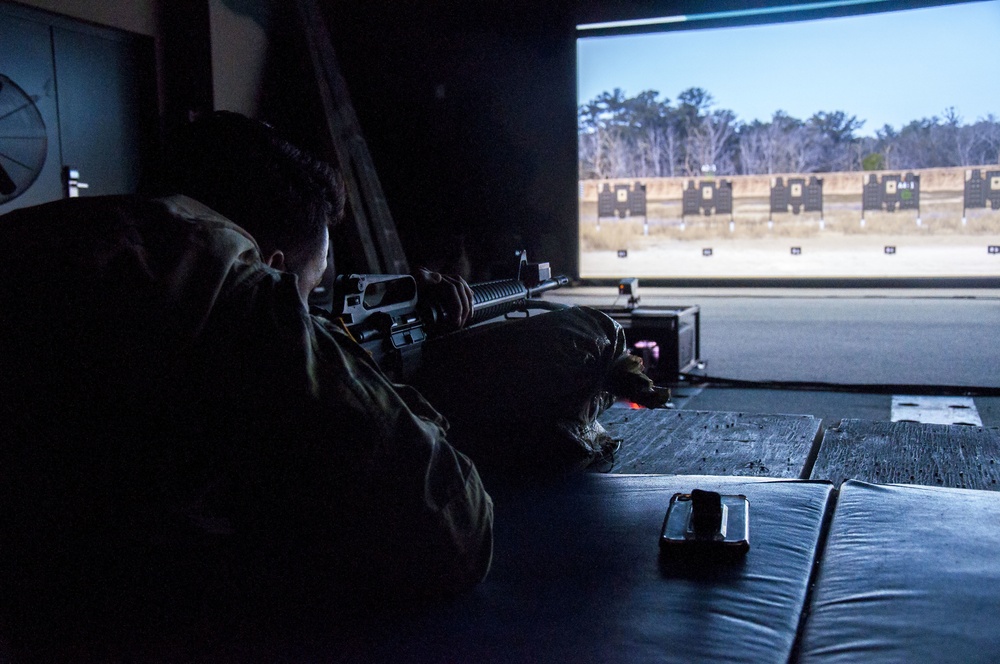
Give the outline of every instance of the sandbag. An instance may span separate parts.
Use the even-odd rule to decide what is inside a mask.
[[[448,439],[480,465],[505,469],[576,470],[606,457],[618,444],[596,419],[618,398],[625,398],[648,407],[657,407],[669,400],[669,389],[656,387],[642,372],[641,359],[628,353],[623,327],[604,313],[587,307],[572,306],[527,317],[494,321],[426,341],[421,365],[410,380],[447,419],[453,427]]]

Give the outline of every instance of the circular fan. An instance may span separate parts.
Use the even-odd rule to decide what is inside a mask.
[[[9,78],[0,73],[0,205],[22,194],[37,178],[45,162],[47,150],[47,137],[45,125],[34,100]]]

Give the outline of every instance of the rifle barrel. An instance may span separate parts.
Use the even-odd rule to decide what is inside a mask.
[[[529,288],[517,279],[499,280],[470,285],[473,291],[473,315],[469,324],[473,324],[511,312],[523,309],[527,300],[544,292],[555,289],[568,284],[568,278],[563,276],[546,280],[533,287]]]

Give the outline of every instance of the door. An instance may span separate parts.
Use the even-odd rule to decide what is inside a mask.
[[[134,192],[156,139],[156,84],[152,39],[108,28],[103,28],[48,13],[0,2],[0,170],[0,213],[61,198],[68,194],[65,173],[71,168],[79,173],[79,195],[88,196]]]

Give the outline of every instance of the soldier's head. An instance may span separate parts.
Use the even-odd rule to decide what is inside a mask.
[[[328,164],[313,157],[285,140],[269,125],[232,112],[219,111],[201,117],[179,129],[167,144],[161,168],[154,180],[153,189],[161,194],[173,193],[187,195],[212,208],[249,232],[260,246],[264,261],[273,267],[295,274],[299,281],[299,291],[304,301],[323,276],[327,263],[330,227],[343,218],[345,201],[343,181],[339,173]]]

